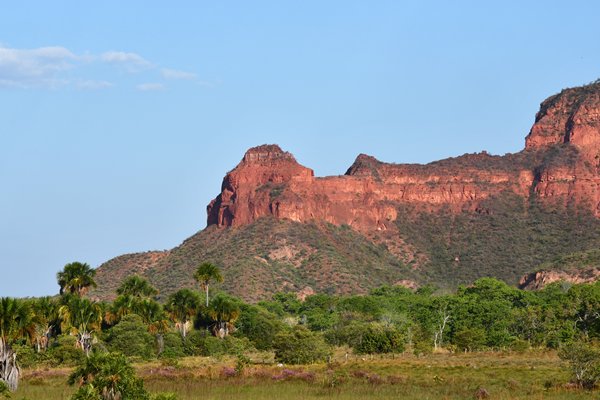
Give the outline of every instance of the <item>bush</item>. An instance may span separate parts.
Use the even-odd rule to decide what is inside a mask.
[[[235,336],[243,336],[249,339],[258,350],[267,350],[272,348],[273,339],[277,333],[284,329],[284,325],[276,315],[260,307],[254,306],[243,305],[241,314],[236,323],[237,330]]]
[[[195,356],[201,355],[205,355],[205,348],[204,343],[206,339],[210,334],[205,330],[194,330],[187,335],[183,343],[185,354]]]
[[[48,350],[47,353],[49,361],[54,365],[63,365],[65,366],[79,364],[85,359],[85,355],[83,351],[76,347],[76,338],[73,336],[63,336],[58,337],[56,342],[51,345]]]
[[[246,338],[239,338],[228,336],[223,339],[219,338],[199,332],[196,334],[187,336],[193,338],[193,344],[189,345],[193,350],[195,355],[218,357],[220,357],[226,354],[233,355],[237,355],[249,350],[255,350],[251,342]]]
[[[71,400],[98,400],[102,399],[109,400],[115,399],[130,400],[149,400],[149,396],[143,386],[143,381],[135,376],[134,369],[124,355],[117,353],[93,353],[90,357],[85,360],[69,377],[68,381],[69,385],[80,384],[79,390],[71,397]]]
[[[574,382],[582,387],[590,389],[594,387],[600,380],[600,349],[587,343],[580,342],[577,342],[567,345],[560,349],[559,353],[559,357],[563,360],[568,362],[570,366]]]
[[[227,353],[226,347],[225,345],[225,341],[216,337],[212,336],[207,336],[203,340],[199,349],[199,355],[205,356],[220,357]]]
[[[29,345],[20,344],[16,344],[11,347],[16,353],[18,362],[21,367],[30,367],[38,365],[48,359],[48,355],[45,353],[37,353],[33,347]]]
[[[281,332],[275,336],[273,343],[273,347],[275,351],[275,359],[280,362],[291,364],[306,364],[326,361],[331,354],[330,348],[324,341],[321,335],[310,331],[302,326],[296,326],[291,331]]]
[[[363,354],[386,353],[399,353],[404,351],[405,347],[404,337],[397,329],[390,327],[385,327],[378,324],[369,324],[362,335],[362,339],[353,349],[356,353]]]
[[[165,334],[163,339],[164,341],[164,350],[161,354],[161,358],[177,358],[185,356],[184,345],[180,334],[174,332],[170,332]]]
[[[454,343],[459,350],[466,351],[474,351],[479,350],[483,348],[486,341],[486,333],[482,329],[476,328],[467,328],[457,332],[454,336]]]
[[[123,317],[119,323],[110,329],[106,340],[108,347],[111,351],[118,352],[130,357],[140,357],[144,359],[148,359],[154,356],[155,340],[153,336],[148,331],[140,316],[133,314]]]
[[[368,329],[368,323],[352,320],[348,324],[340,326],[339,325],[325,332],[325,338],[328,343],[335,346],[347,345],[354,348],[359,345],[362,340],[363,333]]]

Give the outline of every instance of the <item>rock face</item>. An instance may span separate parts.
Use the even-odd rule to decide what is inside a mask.
[[[427,284],[450,290],[489,275],[515,285],[523,275],[536,270],[521,280],[522,287],[535,288],[557,279],[579,282],[597,279],[600,262],[600,87],[599,83],[565,90],[543,102],[521,152],[497,157],[486,153],[469,154],[424,165],[384,163],[368,155],[360,154],[343,176],[315,177],[312,170],[299,164],[292,155],[271,144],[249,149],[239,164],[224,177],[220,193],[208,206],[208,227],[169,251],[142,253],[118,257],[100,266],[96,277],[99,289],[93,295],[102,298],[111,298],[121,279],[135,273],[148,278],[161,292],[162,299],[183,287],[198,287],[192,276],[199,263],[209,261],[221,266],[225,279],[223,290],[251,301],[267,299],[275,292],[292,291],[303,297],[313,293],[365,293],[382,285],[400,285],[413,288]]]
[[[360,154],[344,176],[315,177],[313,171],[297,163],[292,155],[283,151],[276,145],[264,145],[248,150],[239,165],[224,177],[221,193],[208,206],[208,225],[237,226],[248,224],[261,217],[268,216],[300,222],[315,220],[328,222],[337,225],[348,225],[364,233],[391,229],[398,216],[397,204],[409,204],[431,211],[444,207],[459,211],[467,209],[479,212],[488,212],[480,207],[482,200],[508,191],[524,198],[535,196],[550,204],[582,204],[600,217],[600,83],[587,86],[566,90],[544,101],[526,141],[526,149],[520,153],[498,157],[485,153],[466,155],[425,165],[383,163],[371,156]]]
[[[535,192],[539,196],[548,198],[571,199],[577,202],[587,202],[597,217],[600,215],[600,82],[586,86],[563,90],[562,92],[545,100],[536,116],[535,123],[526,139],[526,150],[535,149],[551,149],[553,145],[566,144],[577,150],[577,155],[569,165],[553,166],[537,170]]]
[[[567,282],[572,284],[591,283],[600,279],[600,267],[589,267],[578,271],[570,271],[542,270],[525,275],[519,282],[519,288],[529,290],[539,290],[552,283],[557,282]]]

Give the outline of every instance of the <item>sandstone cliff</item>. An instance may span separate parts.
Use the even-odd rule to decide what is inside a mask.
[[[267,215],[299,222],[318,220],[340,225],[344,224],[364,233],[391,228],[398,217],[397,204],[413,204],[429,211],[448,206],[457,212],[466,209],[478,210],[482,200],[508,191],[524,198],[535,195],[548,203],[566,205],[571,202],[585,204],[596,216],[600,215],[600,83],[584,87],[565,90],[543,102],[526,141],[526,148],[521,153],[499,157],[484,153],[464,156],[424,165],[384,163],[362,153],[343,176],[315,177],[312,170],[299,164],[291,154],[283,151],[276,145],[263,145],[248,150],[239,165],[224,177],[221,193],[208,205],[208,225],[227,226],[242,226]]]
[[[315,177],[311,169],[299,164],[291,154],[274,145],[263,145],[248,150],[238,165],[224,177],[220,193],[207,207],[208,227],[169,252],[110,261],[99,268],[97,277],[100,285],[145,266],[141,273],[155,283],[165,295],[184,286],[194,286],[191,273],[199,262],[208,260],[221,265],[226,278],[224,289],[250,300],[265,298],[275,291],[363,293],[378,285],[408,282],[415,285],[431,284],[450,289],[483,276],[495,276],[515,285],[526,272],[566,254],[600,248],[600,86],[599,82],[584,87],[567,89],[543,102],[521,152],[499,156],[482,153],[465,155],[424,165],[384,163],[368,155],[360,154],[343,176]]]

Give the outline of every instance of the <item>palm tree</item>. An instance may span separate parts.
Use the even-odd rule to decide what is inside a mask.
[[[60,294],[68,293],[75,294],[80,297],[84,295],[87,290],[91,287],[97,287],[94,277],[96,273],[87,263],[73,262],[65,265],[63,271],[57,273],[57,280],[60,287]]]
[[[15,341],[23,339],[31,339],[34,335],[35,327],[33,310],[29,304],[24,301],[6,297],[0,298],[0,381],[4,382],[10,391],[14,391],[17,389],[21,371],[17,361],[17,355],[11,347]]]
[[[158,294],[158,290],[150,284],[144,279],[134,274],[126,279],[117,290],[119,296],[115,299],[106,315],[106,321],[111,324],[116,323],[123,317],[132,313],[139,314],[144,300],[149,300],[151,296]]]
[[[141,316],[143,321],[148,327],[148,331],[155,336],[158,349],[158,356],[164,351],[164,334],[168,332],[169,327],[169,323],[160,304],[153,300],[149,299],[144,299],[139,304],[136,313]]]
[[[215,323],[213,328],[213,332],[217,337],[222,338],[228,335],[233,328],[233,323],[237,320],[240,315],[240,308],[237,302],[230,298],[223,295],[218,295],[212,300],[208,309],[208,314]]]
[[[143,381],[135,376],[135,371],[130,362],[122,353],[105,353],[99,352],[86,359],[84,363],[77,367],[68,378],[68,384],[73,385],[77,384],[80,386],[78,390],[71,399],[91,399],[114,400],[128,399],[145,400],[149,400],[150,396],[143,387]]]
[[[139,298],[148,298],[154,296],[158,294],[158,290],[153,286],[145,279],[140,277],[137,275],[132,275],[125,279],[117,290],[117,294],[122,295],[128,295]]]
[[[201,287],[205,290],[206,296],[206,307],[210,306],[209,305],[209,284],[211,280],[219,283],[223,282],[223,277],[218,267],[208,262],[204,262],[198,266],[196,271],[194,274],[194,279],[200,283]]]
[[[171,318],[180,332],[182,338],[185,338],[191,322],[199,307],[200,299],[197,293],[189,289],[181,289],[170,296],[165,307]]]
[[[105,314],[105,319],[107,323],[112,325],[117,323],[125,316],[136,312],[137,306],[140,300],[130,295],[120,295],[109,305]]]
[[[43,297],[32,301],[31,305],[35,314],[35,333],[34,340],[37,353],[47,350],[50,339],[56,326],[58,325],[59,319],[58,313],[59,307],[58,303],[50,297]]]
[[[92,344],[92,336],[95,331],[101,328],[103,310],[100,304],[96,303],[84,298],[72,296],[66,302],[59,310],[59,314],[62,320],[62,327],[63,331],[70,331],[71,335],[75,335],[77,339],[77,347],[81,348],[88,357]]]

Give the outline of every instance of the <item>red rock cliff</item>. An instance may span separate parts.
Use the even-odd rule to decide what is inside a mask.
[[[360,154],[344,176],[315,177],[312,170],[299,164],[290,153],[284,152],[276,145],[263,145],[248,150],[239,165],[224,177],[221,193],[207,207],[209,225],[236,226],[247,224],[258,218],[269,215],[301,222],[319,220],[337,224],[347,224],[362,232],[369,232],[393,228],[399,204],[410,204],[422,209],[433,210],[445,207],[458,211],[465,209],[481,212],[480,202],[488,197],[509,191],[525,198],[532,195],[552,204],[579,203],[589,208],[600,217],[600,83],[578,88],[568,89],[544,101],[526,141],[526,149],[520,153],[499,157],[485,153],[465,155],[424,165],[383,163],[370,156]]]
[[[549,98],[542,103],[536,117],[535,122],[526,140],[526,150],[540,150],[552,153],[554,147],[558,145],[568,146],[576,150],[576,157],[572,157],[570,163],[559,165],[550,165],[540,168],[536,172],[537,178],[535,188],[535,193],[542,198],[556,200],[560,202],[572,200],[588,206],[594,211],[595,215],[600,216],[600,81],[586,86],[563,90],[562,92]]]

